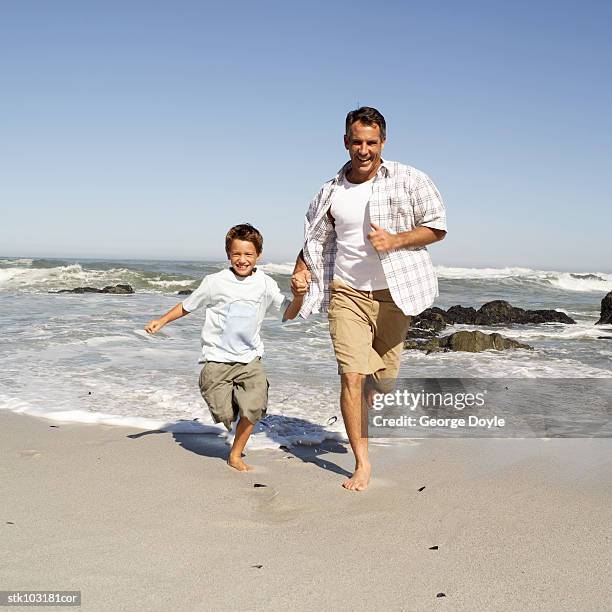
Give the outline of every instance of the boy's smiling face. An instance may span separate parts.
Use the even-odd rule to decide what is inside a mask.
[[[228,255],[234,273],[240,276],[245,277],[251,275],[262,253],[257,253],[255,245],[251,242],[238,239],[232,240]]]

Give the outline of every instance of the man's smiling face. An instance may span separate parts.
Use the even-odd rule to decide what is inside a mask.
[[[348,150],[351,161],[351,168],[346,178],[351,182],[360,183],[368,180],[374,177],[381,163],[381,155],[385,142],[381,137],[380,132],[380,127],[376,124],[368,125],[356,120],[350,127],[349,133],[344,136],[344,140],[345,148]]]

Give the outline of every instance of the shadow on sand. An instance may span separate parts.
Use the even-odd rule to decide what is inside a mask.
[[[254,430],[254,434],[263,434],[275,443],[279,444],[281,452],[299,459],[305,463],[311,463],[322,469],[350,478],[351,473],[330,460],[329,454],[348,454],[346,446],[335,439],[335,434],[327,430],[321,425],[301,419],[276,415],[268,415],[259,422]],[[180,420],[162,430],[150,430],[126,436],[133,439],[152,434],[172,434],[175,441],[184,449],[199,455],[226,461],[229,453],[227,438],[217,428],[201,425],[196,421]],[[188,432],[191,427],[194,432]]]

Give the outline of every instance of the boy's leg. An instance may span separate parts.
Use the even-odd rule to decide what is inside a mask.
[[[236,427],[235,437],[227,462],[230,466],[240,471],[250,471],[254,469],[242,460],[242,453],[253,430],[254,426],[246,417],[241,417]]]
[[[241,455],[256,423],[265,415],[267,408],[268,384],[260,357],[243,366],[239,374],[233,380],[233,402],[238,408],[240,419],[237,426],[234,443],[230,452],[230,457],[228,464],[242,471],[253,469],[241,460]]]
[[[223,423],[229,431],[231,428],[231,424],[234,419],[234,409],[232,403],[233,386],[232,373],[237,364],[233,364],[216,362],[206,362],[201,371],[199,379],[199,385],[202,396],[206,402],[215,423]]]

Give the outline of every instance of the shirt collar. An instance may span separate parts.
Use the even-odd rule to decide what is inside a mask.
[[[392,176],[393,172],[392,167],[392,162],[387,161],[383,159],[379,168],[376,175],[377,176],[381,175],[386,176]],[[341,183],[344,177],[345,173],[349,170],[351,165],[351,160],[345,163],[336,175],[334,179],[334,183],[339,184]]]

